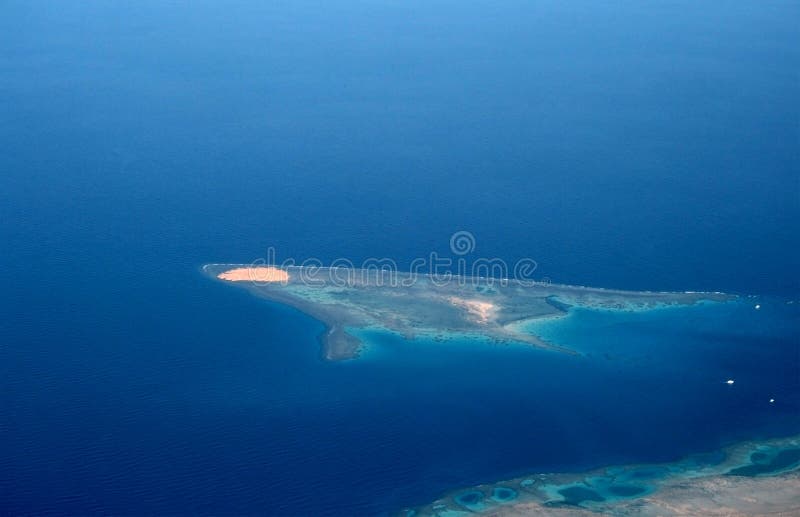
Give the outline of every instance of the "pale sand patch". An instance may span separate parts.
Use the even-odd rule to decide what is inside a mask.
[[[263,283],[280,282],[284,283],[288,281],[289,277],[288,273],[284,270],[274,267],[242,267],[229,270],[219,274],[216,278],[229,281],[246,281]]]
[[[466,299],[452,296],[447,299],[452,304],[466,310],[474,319],[478,323],[485,324],[494,319],[498,308],[492,303],[484,301],[471,299]]]

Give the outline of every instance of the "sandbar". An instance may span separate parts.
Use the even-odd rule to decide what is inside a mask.
[[[228,281],[237,282],[251,282],[264,283],[281,282],[286,283],[289,279],[288,271],[274,267],[249,266],[247,267],[239,267],[230,269],[217,274],[217,278]]]

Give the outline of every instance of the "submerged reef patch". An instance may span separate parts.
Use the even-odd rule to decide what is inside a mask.
[[[493,488],[492,492],[491,499],[499,503],[506,503],[515,500],[517,497],[517,491],[511,488],[503,486],[498,486]]]
[[[470,510],[471,511],[481,511],[487,508],[483,502],[485,498],[484,494],[479,490],[470,490],[465,492],[457,494],[453,497],[454,501],[461,506]]]
[[[579,505],[584,502],[591,501],[600,502],[605,501],[605,498],[595,491],[585,486],[577,485],[557,490],[558,494],[564,498],[560,501],[551,501],[551,503],[561,503],[569,505]]]

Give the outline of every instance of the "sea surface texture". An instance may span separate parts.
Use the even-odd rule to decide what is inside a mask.
[[[611,466],[672,464],[696,454],[800,434],[800,275],[800,154],[798,150],[800,5],[796,2],[706,1],[593,3],[574,1],[400,1],[66,2],[4,1],[0,26],[0,514],[232,514],[371,515],[422,507],[459,491],[541,473],[577,473]],[[319,320],[205,277],[203,263],[249,264],[274,247],[279,260],[392,258],[402,270],[433,251],[452,256],[448,240],[455,231],[471,231],[476,246],[465,258],[535,259],[537,280],[638,291],[718,291],[738,295],[732,302],[640,311],[574,309],[564,318],[537,323],[536,334],[582,352],[578,356],[463,337],[409,339],[377,328],[360,331],[367,348],[358,359],[330,362],[321,353]]]

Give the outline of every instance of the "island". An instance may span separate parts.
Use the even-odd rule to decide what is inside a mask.
[[[356,358],[364,345],[351,330],[377,328],[396,333],[410,340],[420,336],[430,336],[443,339],[453,335],[467,335],[503,343],[520,343],[562,353],[577,354],[568,344],[551,343],[527,330],[525,325],[532,321],[563,316],[573,306],[622,310],[646,310],[661,306],[693,304],[704,301],[725,301],[733,297],[723,293],[627,291],[486,277],[438,276],[388,270],[297,266],[284,267],[236,264],[208,264],[202,268],[204,273],[215,280],[242,287],[261,297],[296,308],[323,323],[326,329],[321,338],[324,358],[335,361]]]
[[[455,491],[423,507],[405,509],[398,514],[405,517],[453,517],[479,514],[496,517],[527,516],[581,516],[602,515],[655,517],[701,515],[737,516],[760,515],[800,515],[800,434],[782,438],[740,442],[719,450],[691,455],[671,463],[613,466],[582,473],[535,474]]]

